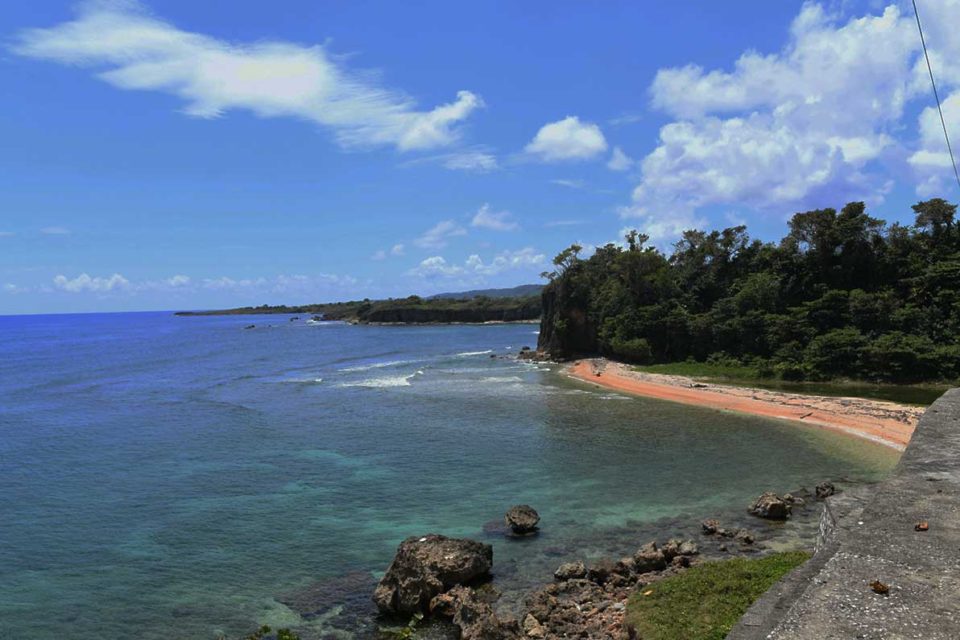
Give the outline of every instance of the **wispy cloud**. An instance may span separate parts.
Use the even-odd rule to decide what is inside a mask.
[[[492,211],[489,204],[485,204],[480,207],[471,220],[471,226],[489,229],[497,231],[514,231],[519,229],[520,225],[516,222],[510,219],[511,215],[509,211]]]
[[[496,155],[489,149],[482,146],[415,158],[401,163],[400,167],[411,167],[425,165],[438,165],[450,170],[481,174],[498,170],[500,166]]]
[[[559,227],[573,226],[585,224],[587,223],[587,221],[581,220],[558,220],[546,222],[543,226],[548,228]]]
[[[0,231],[0,238],[12,237],[16,235],[14,232],[6,231]]]
[[[585,188],[586,184],[585,180],[579,179],[551,179],[550,183],[560,186],[573,189],[581,189]]]
[[[634,166],[634,161],[619,147],[615,147],[607,164],[607,168],[611,170],[620,172],[627,171]]]
[[[306,46],[285,42],[232,43],[199,33],[183,30],[151,14],[144,6],[130,0],[100,1],[81,3],[76,19],[52,27],[21,30],[10,49],[22,56],[95,69],[98,78],[120,89],[164,92],[184,100],[183,113],[198,118],[216,118],[233,109],[248,110],[261,117],[293,117],[327,127],[343,147],[395,146],[400,151],[441,147],[454,143],[459,135],[458,125],[484,104],[480,96],[461,89],[454,100],[426,111],[417,110],[409,95],[377,85],[371,73],[348,69],[343,60],[320,45]]]
[[[402,244],[396,244],[388,251],[383,249],[376,251],[371,258],[376,261],[381,261],[386,260],[388,256],[403,256],[405,253],[405,246]]]
[[[40,229],[40,233],[44,235],[67,235],[72,234],[70,230],[64,227],[58,226],[48,226]]]
[[[461,226],[452,220],[445,220],[440,222],[425,232],[421,236],[414,240],[414,244],[420,247],[436,249],[445,247],[448,243],[449,238],[466,235],[467,231]]]
[[[74,294],[117,295],[132,295],[148,293],[165,292],[227,291],[238,292],[292,294],[334,290],[345,291],[358,283],[354,277],[324,273],[309,275],[280,275],[269,277],[245,278],[234,278],[227,276],[212,278],[194,278],[181,274],[159,279],[131,280],[119,273],[106,276],[91,276],[85,272],[73,278],[60,274],[53,278],[52,287],[40,287],[37,291],[60,292]],[[23,292],[29,289],[8,284],[5,289],[10,292]]]

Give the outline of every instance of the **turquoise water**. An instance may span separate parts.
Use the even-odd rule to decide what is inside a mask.
[[[262,623],[295,627],[305,637],[348,637],[367,628],[368,584],[385,568],[401,538],[431,532],[478,537],[494,543],[497,580],[508,596],[518,596],[564,560],[636,548],[657,522],[695,521],[709,515],[732,517],[763,489],[789,490],[829,478],[874,479],[896,462],[893,452],[836,434],[592,390],[545,367],[501,358],[536,342],[535,325],[366,327],[337,324],[311,325],[283,318],[177,317],[167,314],[0,317],[0,638],[86,640],[128,637],[162,640],[241,635]],[[515,544],[482,529],[514,503],[532,503],[542,514],[543,535]]]

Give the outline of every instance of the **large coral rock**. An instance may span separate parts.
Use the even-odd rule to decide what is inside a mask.
[[[504,522],[513,534],[518,535],[530,535],[537,532],[537,526],[540,519],[539,515],[536,510],[528,505],[517,505],[510,508],[505,515]]]
[[[400,544],[393,561],[375,590],[373,599],[381,613],[408,616],[418,612],[427,613],[432,599],[457,585],[469,584],[487,578],[492,567],[493,551],[490,545],[466,539],[455,539],[435,534],[408,538]]]

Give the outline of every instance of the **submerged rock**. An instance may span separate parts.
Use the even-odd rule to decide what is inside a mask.
[[[464,585],[488,578],[493,563],[493,548],[489,545],[466,539],[456,539],[434,534],[421,537],[411,537],[401,542],[392,563],[374,591],[373,599],[381,613],[408,616],[418,612],[427,613],[433,598],[457,585]]]
[[[791,505],[781,498],[776,494],[772,492],[764,492],[749,508],[749,512],[758,517],[774,520],[784,520],[788,518],[791,512]]]
[[[517,505],[510,508],[505,515],[504,522],[513,534],[522,536],[535,534],[538,530],[537,525],[540,519],[539,515],[536,510],[528,505]]]

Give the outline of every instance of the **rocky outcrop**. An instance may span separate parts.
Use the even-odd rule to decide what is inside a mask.
[[[749,513],[761,518],[775,520],[784,520],[788,518],[791,512],[791,505],[775,493],[771,492],[764,492],[749,508]]]
[[[456,585],[448,591],[433,598],[429,607],[432,614],[450,619],[459,629],[461,640],[511,640],[520,637],[519,626],[516,620],[501,620],[494,611],[490,603],[480,598],[474,589],[460,585]]]
[[[492,546],[470,540],[448,538],[441,535],[431,534],[423,537],[409,537],[401,543],[391,564],[375,590],[373,599],[380,613],[407,616],[417,613],[428,613],[432,599],[458,585],[468,585],[488,578],[493,562]]]
[[[537,525],[540,519],[539,515],[536,510],[528,505],[517,505],[510,508],[505,515],[504,522],[512,534],[522,536],[532,535],[537,533],[538,529]]]
[[[699,552],[694,541],[671,540],[661,546],[654,542],[646,544],[632,556],[619,561],[601,560],[590,564],[588,569],[582,562],[562,564],[555,573],[555,582],[529,596],[526,603],[527,609],[521,625],[526,638],[585,638],[600,640],[621,640],[630,636],[623,626],[626,601],[632,593],[650,583],[683,570]],[[637,558],[657,558],[654,562],[646,564],[635,562]]]

